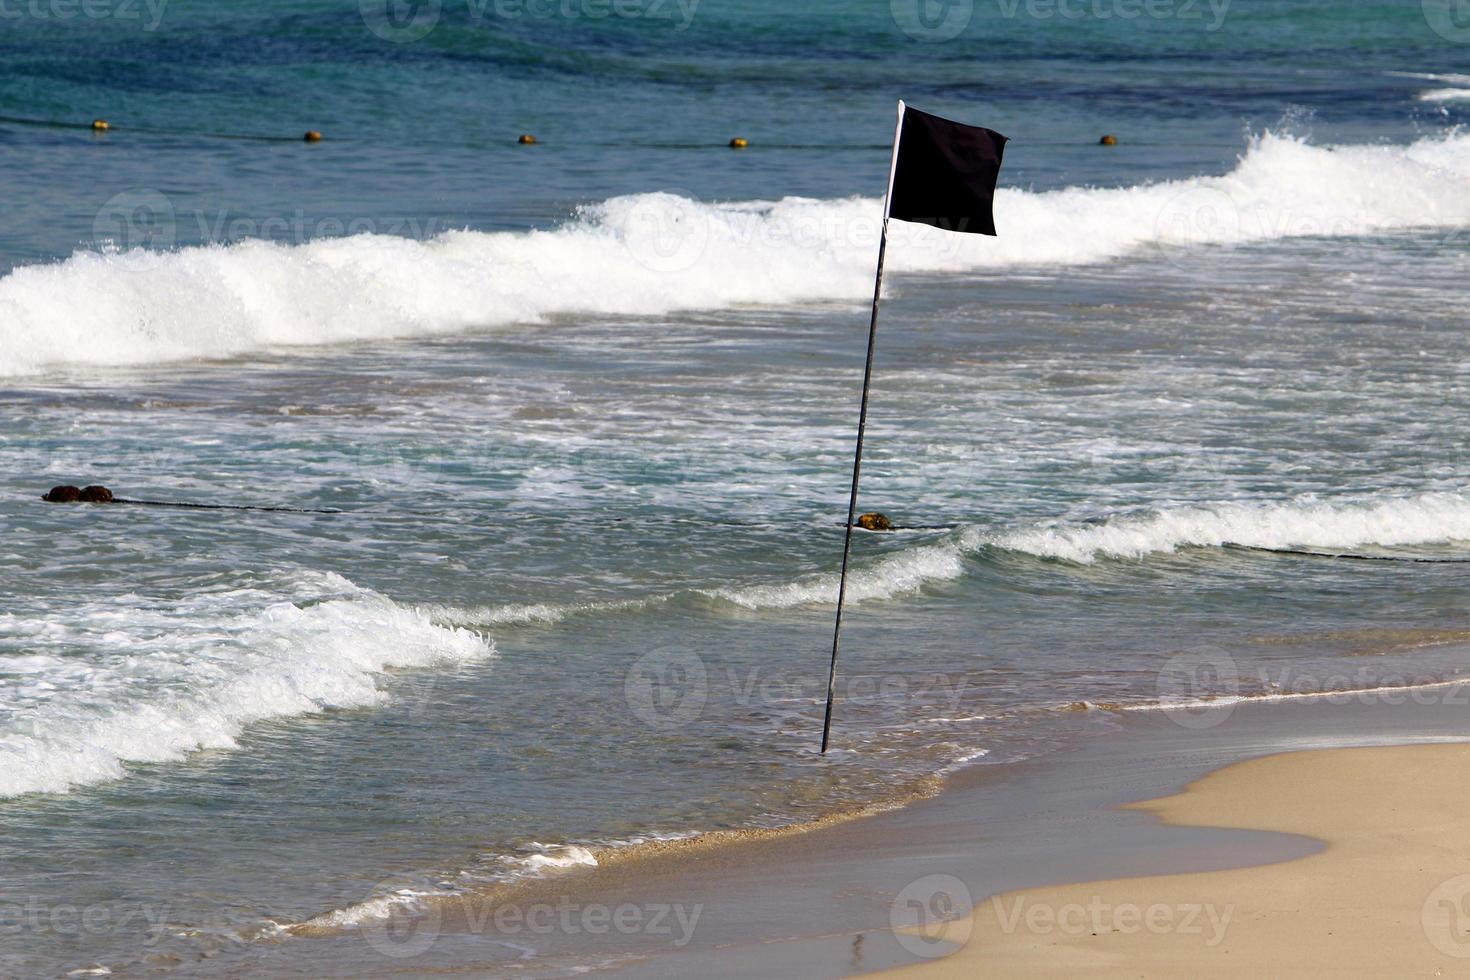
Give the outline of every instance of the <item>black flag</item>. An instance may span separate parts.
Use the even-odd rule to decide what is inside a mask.
[[[951,231],[996,235],[992,211],[995,186],[1007,138],[989,129],[964,125],[906,107],[900,100],[877,262],[871,315],[838,591],[820,752],[827,753],[835,696],[835,680],[857,503],[875,349],[889,217],[927,224]]]
[[[986,128],[965,125],[904,106],[895,157],[889,207],[891,218],[927,224],[951,231],[996,235],[992,211],[993,196],[1007,137]]]

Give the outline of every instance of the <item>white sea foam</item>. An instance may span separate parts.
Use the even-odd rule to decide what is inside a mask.
[[[1420,101],[1433,102],[1453,102],[1470,100],[1470,88],[1441,88],[1424,91],[1417,97]]]
[[[860,301],[870,286],[880,207],[875,198],[703,204],[664,193],[619,197],[588,208],[556,230],[515,233],[449,232],[426,242],[365,234],[292,246],[257,241],[156,252],[80,252],[63,262],[18,268],[0,280],[0,374],[26,374],[58,365],[121,365],[233,356],[270,347],[433,335],[578,314],[657,315],[685,309],[822,301]],[[1111,189],[1075,188],[1043,192],[1002,188],[995,205],[1001,237],[956,235],[900,221],[892,230],[891,268],[913,272],[963,271],[1014,266],[1092,263],[1155,246],[1174,248],[1462,225],[1470,221],[1470,135],[1425,139],[1408,146],[1313,146],[1296,139],[1267,134],[1255,140],[1229,174]]]
[[[1386,704],[1401,703],[1409,696],[1423,696],[1422,692],[1448,688],[1457,690],[1455,697],[1463,697],[1468,681],[1462,676],[1428,681],[1376,684],[1355,687],[1346,685],[1334,686],[1327,690],[1289,691],[1263,691],[1243,694],[1233,693],[1202,697],[1171,697],[1161,701],[1132,704],[1111,705],[1108,710],[1123,712],[1198,712],[1227,711],[1242,704],[1272,702],[1325,700],[1330,701],[1368,703],[1379,700]],[[1464,741],[1461,736],[1443,736],[1448,741]]]
[[[1470,498],[1458,494],[1434,493],[1411,496],[1373,498],[1351,502],[1328,502],[1306,499],[1272,503],[1244,502],[1172,508],[1085,525],[1066,525],[1021,530],[996,536],[988,542],[1000,547],[1041,557],[1087,563],[1102,558],[1137,558],[1153,553],[1171,552],[1183,547],[1214,547],[1231,544],[1263,548],[1336,548],[1419,545],[1470,539]]]
[[[945,542],[908,548],[887,556],[869,565],[860,565],[850,569],[845,600],[853,602],[890,598],[920,590],[926,585],[949,579],[959,578],[964,572],[965,535]],[[836,601],[839,582],[836,573],[823,573],[788,582],[706,590],[703,594],[749,609],[780,609],[811,605],[830,605]]]
[[[1170,508],[1083,524],[1061,523],[999,533],[966,525],[933,543],[903,549],[849,572],[849,601],[883,600],[915,592],[965,574],[967,558],[985,548],[1081,563],[1093,563],[1101,559],[1135,559],[1188,547],[1331,548],[1426,545],[1470,539],[1470,497],[1450,492],[1329,502],[1308,498],[1274,502],[1235,502]],[[836,602],[837,575],[823,574],[783,583],[711,590],[707,593],[749,609],[777,609]]]
[[[7,657],[8,643],[0,644],[0,798],[35,792],[58,792],[123,776],[127,763],[171,761],[203,748],[232,749],[245,726],[257,721],[374,704],[385,697],[378,683],[386,669],[471,660],[493,654],[493,646],[476,633],[435,624],[427,616],[332,574],[302,573],[274,588],[205,593],[175,603],[151,603],[136,596],[72,607],[56,613],[43,633],[27,630],[25,618],[12,615],[0,622],[0,640],[21,636],[28,655]]]
[[[361,902],[327,912],[302,922],[283,925],[287,934],[326,930],[356,929],[377,924],[396,915],[422,913],[428,902],[457,898],[466,894],[465,889],[489,883],[543,877],[580,868],[595,868],[600,864],[590,847],[576,844],[545,844],[532,842],[526,849],[529,853],[496,856],[489,873],[463,871],[458,873],[426,879],[413,885],[400,885]],[[663,836],[655,835],[627,840],[605,842],[602,847],[622,847],[645,843],[651,840],[672,840],[695,834]]]
[[[1459,73],[1432,73],[1390,72],[1389,74],[1441,83],[1445,87],[1433,89],[1422,92],[1417,96],[1418,100],[1431,102],[1458,101],[1470,98],[1470,75]]]
[[[1167,508],[1084,523],[1061,522],[998,532],[968,524],[926,543],[898,549],[879,559],[855,563],[850,570],[846,600],[851,603],[891,599],[964,576],[968,561],[981,550],[989,549],[1086,564],[1109,559],[1137,559],[1191,547],[1319,548],[1338,549],[1424,545],[1470,540],[1470,497],[1455,493],[1373,497],[1348,501],[1324,501],[1308,497],[1285,501],[1228,502]],[[489,606],[466,609],[431,607],[433,621],[458,626],[553,624],[578,615],[636,612],[688,596],[756,611],[832,605],[837,597],[838,575],[829,571],[784,581],[685,590],[618,602]]]
[[[1402,71],[1391,71],[1384,73],[1390,76],[1421,79],[1440,82],[1466,84],[1470,86],[1470,75],[1459,73],[1406,72]]]
[[[830,573],[820,573],[787,581],[712,588],[696,588],[621,601],[558,604],[546,603],[493,605],[462,608],[435,605],[423,607],[435,622],[458,627],[552,625],[574,617],[636,612],[683,599],[712,600],[753,611],[795,608],[810,605],[829,605],[837,599],[838,575]],[[964,572],[965,543],[961,540],[946,541],[904,549],[866,566],[856,566],[850,571],[846,598],[849,603],[891,598],[901,594],[914,592],[933,582],[960,577]]]
[[[651,603],[664,601],[656,597],[651,599],[563,604],[547,603],[512,603],[500,605],[487,605],[468,608],[432,604],[419,607],[434,621],[454,626],[541,625],[557,624],[572,616],[635,611]]]
[[[402,888],[341,909],[335,909],[300,923],[283,924],[281,931],[287,935],[293,935],[300,931],[311,930],[333,930],[356,929],[368,924],[388,920],[397,915],[421,914],[425,906],[425,900],[441,896],[440,892]],[[451,891],[442,895],[453,895]]]
[[[577,845],[545,845],[535,844],[536,852],[517,859],[521,873],[533,875],[550,870],[564,870],[580,867],[595,867],[599,864],[593,852],[585,847]]]

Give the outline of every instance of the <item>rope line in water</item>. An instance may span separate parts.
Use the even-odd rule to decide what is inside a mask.
[[[1225,543],[1221,549],[1257,553],[1340,560],[1393,562],[1427,564],[1470,564],[1470,558],[1441,558],[1316,551],[1305,549],[1281,548]],[[334,508],[304,508],[260,505],[238,505],[146,500],[112,497],[107,503],[127,505],[187,509],[247,511],[307,514],[343,514],[349,512]],[[963,525],[957,524],[935,525],[889,525],[888,531],[911,530],[952,530]],[[723,526],[769,527],[763,523],[731,521],[702,522],[693,520],[692,523],[713,523]],[[854,522],[853,529],[860,529],[860,525]],[[618,523],[624,518],[613,518]],[[90,501],[98,504],[105,501]]]
[[[253,505],[234,505],[139,500],[124,498],[115,498],[110,502],[114,504],[192,509],[229,510],[316,514],[340,514],[345,512],[338,509],[324,509]]]
[[[118,132],[209,139],[262,142],[303,142],[303,136],[194,131],[145,125],[110,126],[102,131],[115,136]],[[663,150],[729,150],[729,143],[716,141],[692,143],[675,142],[591,141],[567,139],[560,145],[605,148],[633,148]],[[772,142],[754,144],[751,148],[783,150],[840,151],[887,151],[891,144],[845,143],[820,144],[813,143]],[[46,128],[98,131],[93,123],[52,120],[0,115],[0,124]],[[1189,143],[1130,140],[1129,145],[1134,147],[1189,146],[1204,148],[1237,148],[1237,143],[1209,142]],[[1081,138],[1075,140],[1028,140],[1028,145],[1069,146],[1093,145],[1097,140]],[[465,141],[439,140],[434,145],[462,145],[471,146],[502,145],[498,139]],[[353,137],[333,137],[330,142],[347,142]],[[534,143],[541,145],[547,142],[538,138]],[[508,138],[506,145],[514,145],[515,141]]]
[[[1470,563],[1470,558],[1434,558],[1405,556],[1371,555],[1352,553],[1343,553],[1323,552],[1301,549],[1273,548],[1232,544],[1225,544],[1226,549],[1264,553],[1331,559],[1365,561],[1376,561],[1418,563]]]
[[[257,134],[233,134],[213,132],[194,132],[145,126],[129,126],[126,131],[152,135],[172,135],[211,139],[265,142],[303,142],[302,136],[281,136]],[[49,120],[7,116],[0,115],[0,124],[61,129],[77,129],[92,132],[106,132],[111,136],[117,132],[110,127],[99,131],[93,123]]]
[[[83,490],[73,486],[59,486],[41,497],[43,501],[60,504],[108,505],[113,504],[188,509],[275,512],[313,514],[340,514],[345,512],[339,509],[303,508],[260,505],[236,505],[170,501],[142,500],[116,497],[107,488],[94,484]]]

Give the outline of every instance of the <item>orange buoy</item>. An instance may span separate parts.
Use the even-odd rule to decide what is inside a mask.
[[[305,142],[320,142],[323,138],[322,133],[315,130],[311,130],[306,133],[303,138]]]
[[[96,119],[90,124],[93,131],[105,131],[110,130],[110,123],[104,119]]]
[[[1107,134],[1101,137],[1098,145],[1111,146],[1117,145],[1118,141],[1115,135]]]
[[[521,134],[518,139],[518,143],[522,145],[529,145],[536,144],[538,141],[534,135],[528,134]]]
[[[743,137],[734,137],[729,142],[729,147],[735,149],[742,149],[748,147],[748,140]]]

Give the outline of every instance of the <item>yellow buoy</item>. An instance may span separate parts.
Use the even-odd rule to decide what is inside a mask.
[[[730,148],[741,149],[748,147],[748,140],[743,137],[736,137],[731,139],[728,145]]]
[[[1101,137],[1099,141],[1099,145],[1110,146],[1117,145],[1118,141],[1114,135],[1106,134]]]
[[[306,133],[303,138],[305,142],[317,142],[323,139],[322,133],[318,131],[312,130]]]
[[[91,123],[91,128],[95,131],[106,131],[110,129],[110,123],[104,119],[96,119]]]
[[[537,138],[533,135],[529,134],[523,134],[518,138],[518,143],[522,145],[530,145],[538,142]]]

